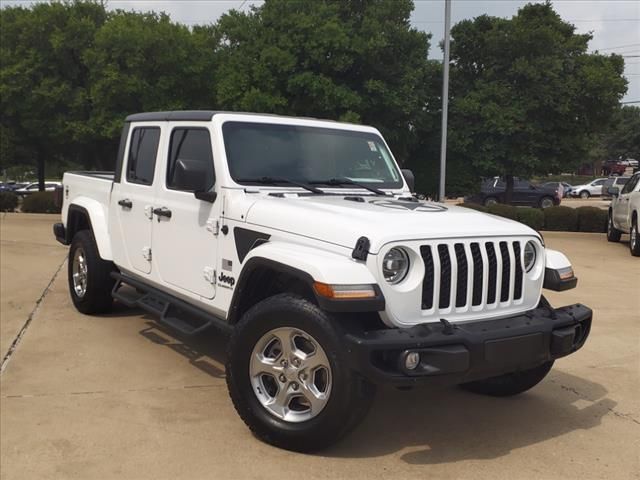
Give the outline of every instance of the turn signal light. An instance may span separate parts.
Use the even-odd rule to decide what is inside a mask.
[[[377,295],[372,285],[332,285],[319,282],[314,282],[314,289],[317,294],[323,297],[334,299],[360,299],[373,298]]]
[[[561,280],[568,280],[574,277],[574,272],[571,266],[566,268],[560,269],[558,271],[559,276]]]

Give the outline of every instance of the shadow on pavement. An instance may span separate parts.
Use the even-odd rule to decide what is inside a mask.
[[[404,391],[379,387],[376,400],[365,420],[357,429],[336,445],[320,453],[320,456],[339,458],[364,458],[382,456],[408,449],[400,458],[408,464],[441,464],[473,459],[492,459],[506,455],[513,450],[554,438],[576,430],[585,430],[598,426],[603,416],[610,412],[617,404],[606,396],[608,391],[601,385],[562,371],[557,365],[543,382],[530,391],[515,397],[497,398],[473,394],[454,387],[440,390],[419,389]],[[177,333],[158,324],[150,317],[146,317],[148,326],[139,333],[154,343],[165,346],[182,355],[195,367],[215,378],[224,378],[225,374],[223,367],[226,359],[226,335],[213,329],[195,338],[181,338]]]

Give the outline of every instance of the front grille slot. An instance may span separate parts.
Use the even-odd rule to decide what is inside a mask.
[[[525,297],[525,275],[522,262],[522,251],[523,241],[459,241],[455,243],[433,243],[429,245],[421,245],[420,250],[425,270],[422,287],[421,309],[425,311],[433,310],[433,314],[440,314],[462,313],[470,310],[479,311],[499,308],[521,303]]]
[[[445,244],[440,244],[438,247],[438,251],[441,269],[440,278],[440,284],[439,307],[441,309],[445,309],[449,307],[450,303],[451,279],[451,260],[449,254],[448,246]]]

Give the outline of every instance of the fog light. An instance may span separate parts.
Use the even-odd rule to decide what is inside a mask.
[[[405,356],[404,362],[406,370],[413,370],[417,367],[420,362],[420,354],[417,352],[407,352]]]

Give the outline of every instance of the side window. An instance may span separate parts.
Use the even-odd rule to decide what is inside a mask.
[[[153,181],[156,160],[160,136],[160,128],[156,127],[144,127],[140,128],[135,128],[132,132],[127,165],[127,182],[134,183],[145,185],[151,185]]]
[[[166,181],[167,188],[176,190],[191,191],[209,191],[214,186],[215,179],[211,139],[209,131],[203,128],[175,128],[171,134]]]
[[[602,180],[598,180],[593,182],[592,185],[595,186],[602,186],[605,182],[607,180],[603,179]]]
[[[635,175],[637,176],[632,177],[625,185],[621,192],[623,194],[631,192],[635,187],[636,185],[640,180],[640,175]]]

